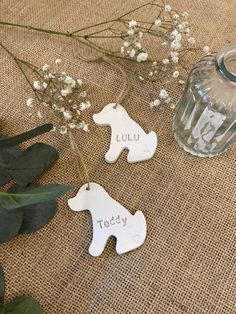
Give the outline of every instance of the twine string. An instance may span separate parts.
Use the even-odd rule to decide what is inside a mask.
[[[75,140],[73,132],[71,130],[67,133],[69,134],[69,138],[72,150],[72,153],[75,161],[75,165],[77,170],[77,172],[81,181],[82,182],[86,182],[87,184],[87,190],[90,190],[90,180],[88,170],[83,157],[79,149]],[[84,178],[83,176],[81,173],[85,174],[84,175]]]
[[[122,103],[128,94],[128,93],[130,90],[131,86],[130,81],[126,73],[122,67],[116,62],[113,60],[112,60],[106,56],[92,57],[91,58],[85,57],[80,54],[79,54],[78,58],[86,62],[93,62],[100,61],[104,61],[119,70],[122,75],[124,79],[123,87],[118,96],[114,107],[116,109],[118,104]]]

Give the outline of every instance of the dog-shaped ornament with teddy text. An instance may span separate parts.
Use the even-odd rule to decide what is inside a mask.
[[[92,242],[89,248],[89,253],[93,256],[97,256],[101,255],[110,236],[116,236],[116,250],[118,254],[122,254],[140,247],[145,241],[147,229],[145,217],[141,211],[138,211],[133,215],[119,203],[108,195],[109,194],[98,184],[94,183],[90,183],[90,188],[88,191],[88,185],[86,184],[82,186],[76,196],[68,200],[68,205],[72,210],[77,211],[89,210],[92,216],[93,230],[93,237]]]
[[[128,149],[127,162],[132,163],[148,160],[152,158],[156,150],[157,146],[157,134],[153,131],[148,134],[144,132],[144,131],[135,121],[131,119],[126,111],[120,104],[110,103],[103,108],[101,112],[93,115],[93,119],[96,124],[102,126],[111,126],[111,136],[110,147],[108,151],[105,156],[105,160],[109,163],[113,163],[117,160],[121,153],[124,149]]]

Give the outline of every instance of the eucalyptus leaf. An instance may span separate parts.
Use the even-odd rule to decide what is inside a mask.
[[[54,199],[53,201],[45,202],[33,205],[26,206],[22,208],[24,211],[24,215],[23,222],[19,231],[20,234],[28,234],[36,232],[50,222],[55,215],[57,211],[57,203]]]
[[[5,306],[2,304],[0,304],[0,314],[6,314],[5,310]]]
[[[0,192],[0,208],[11,209],[19,208],[20,207],[39,203],[53,200],[61,196],[70,189],[70,187],[66,185],[54,184],[46,184],[48,185],[32,188],[25,192],[17,193]]]
[[[50,201],[37,204],[34,204],[26,206],[19,208],[23,213],[23,219],[19,233],[24,234],[28,234],[33,233],[37,231],[43,227],[45,225],[49,223],[56,213],[57,211],[57,202],[54,200]],[[37,185],[33,185],[26,187],[23,188],[19,186],[15,185],[14,185],[7,191],[12,193],[28,191],[29,189],[33,187],[37,187]],[[8,209],[7,212],[10,212],[15,210],[13,210],[9,211]],[[0,224],[1,226],[1,221]]]
[[[52,165],[59,157],[57,150],[51,146],[43,143],[36,143],[27,149],[17,158],[8,164],[6,169],[11,176],[16,182],[17,184],[22,185],[26,185],[34,180],[38,176]]]
[[[29,296],[18,296],[5,305],[6,314],[43,314],[42,310],[39,304],[33,297]]]
[[[31,130],[15,136],[4,139],[0,139],[0,148],[12,147],[20,144],[28,140],[45,133],[50,131],[53,127],[53,125],[51,124],[45,124]]]
[[[2,267],[0,265],[0,304],[4,302],[4,275]]]
[[[8,210],[0,208],[0,243],[2,243],[12,239],[12,238],[18,234],[23,222],[24,212],[21,208],[19,208],[12,210]]]
[[[6,164],[7,164],[12,161],[16,158],[20,156],[22,152],[21,151],[18,147],[11,147],[7,148],[0,148],[0,185],[2,185],[6,183],[12,179],[11,176],[5,169]],[[8,138],[8,137],[4,135],[0,135],[0,141]]]

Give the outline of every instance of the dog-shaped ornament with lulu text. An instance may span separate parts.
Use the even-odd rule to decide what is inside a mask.
[[[147,229],[145,217],[141,211],[138,211],[133,215],[117,201],[110,197],[108,193],[98,184],[94,183],[90,183],[90,189],[88,190],[88,185],[86,184],[82,186],[76,196],[68,200],[68,205],[72,210],[77,211],[89,210],[92,216],[93,230],[93,235],[92,242],[89,248],[89,253],[93,256],[97,256],[101,255],[110,236],[114,236],[116,239],[116,250],[118,254],[122,254],[140,247],[145,241]]]
[[[152,158],[156,150],[157,146],[157,134],[153,131],[147,134],[135,121],[131,119],[126,111],[120,104],[110,103],[103,108],[101,112],[93,115],[93,119],[96,124],[100,126],[111,126],[111,136],[110,147],[108,151],[105,156],[105,160],[109,163],[112,163],[116,161],[124,149],[128,149],[127,162],[132,163],[148,160]]]

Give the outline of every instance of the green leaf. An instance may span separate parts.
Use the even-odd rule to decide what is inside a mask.
[[[22,209],[20,208],[15,209],[10,211],[5,209],[0,208],[0,243],[2,243],[10,240],[15,236],[17,235],[22,225],[23,221],[24,213]]]
[[[5,305],[6,313],[7,314],[43,314],[42,310],[39,304],[33,297],[29,296],[18,296]]]
[[[5,306],[2,304],[0,304],[0,314],[6,314],[5,310]]]
[[[45,225],[49,223],[56,213],[57,211],[57,203],[54,199],[52,201],[35,204],[22,207],[20,209],[24,214],[23,221],[20,228],[19,233],[24,234],[28,234],[33,233],[37,231],[43,227]],[[28,191],[32,186],[35,187],[38,185],[33,185],[26,187],[23,188],[19,186],[15,185],[14,185],[7,191],[12,193]],[[12,212],[10,211],[6,210],[8,211],[6,212]],[[1,217],[0,220],[1,222]]]
[[[4,275],[2,267],[0,265],[0,303],[3,303],[4,301]]]
[[[15,146],[20,144],[28,140],[45,133],[50,131],[53,127],[53,125],[51,124],[44,124],[44,125],[37,127],[31,130],[15,136],[5,139],[1,139],[0,142],[0,148],[3,148]]]
[[[36,232],[50,222],[55,215],[57,211],[57,203],[54,199],[53,201],[45,202],[33,205],[26,206],[22,208],[24,211],[24,215],[23,222],[19,231],[20,234],[28,234]]]
[[[66,185],[54,184],[47,184],[47,185],[34,188],[30,189],[26,192],[16,193],[0,192],[0,207],[7,209],[13,209],[29,205],[53,200],[62,195],[70,189],[70,187]]]
[[[6,169],[11,176],[16,182],[17,184],[22,185],[26,185],[31,182],[44,171],[49,168],[49,166],[59,158],[59,155],[56,149],[49,145],[42,143],[36,143],[27,149],[17,158],[8,164]]]
[[[11,180],[11,175],[5,170],[4,169],[6,164],[14,160],[15,158],[20,156],[21,154],[21,150],[17,147],[10,147],[8,148],[1,148],[0,151],[0,185],[2,185],[6,183]],[[7,137],[3,135],[0,135],[0,142],[2,139],[6,139]]]

